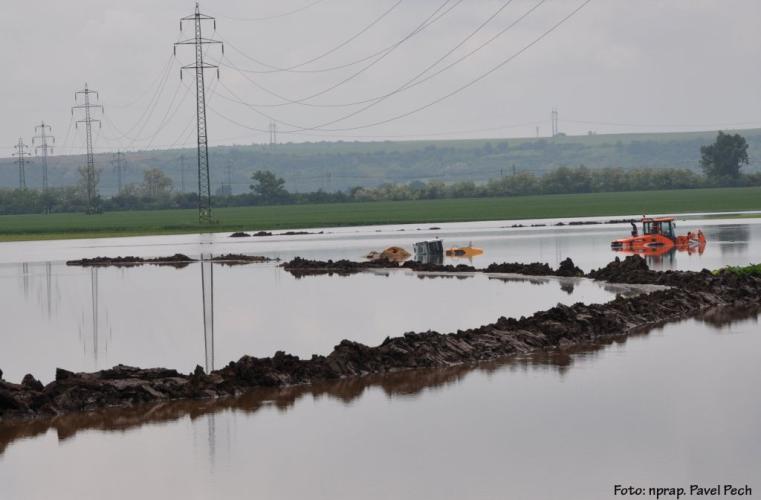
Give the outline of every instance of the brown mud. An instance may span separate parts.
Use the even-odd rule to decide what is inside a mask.
[[[135,257],[135,256],[102,257],[86,258],[66,261],[66,265],[70,266],[93,267],[128,267],[148,264],[155,265],[163,265],[177,267],[184,267],[196,261],[186,255],[177,253],[172,256],[152,258]]]
[[[428,390],[435,390],[456,384],[474,372],[493,373],[502,370],[516,370],[531,366],[548,367],[563,375],[573,368],[577,355],[584,355],[586,360],[612,345],[624,345],[629,338],[648,334],[650,330],[643,330],[626,335],[613,335],[604,337],[590,344],[582,344],[501,359],[490,362],[463,364],[440,368],[406,370],[383,374],[344,378],[339,380],[279,388],[258,388],[247,391],[239,397],[163,401],[128,407],[109,408],[94,412],[76,412],[21,421],[14,419],[0,420],[0,457],[13,442],[41,435],[53,429],[59,441],[64,441],[83,431],[121,432],[147,424],[172,422],[187,417],[194,419],[229,410],[251,415],[268,407],[285,412],[303,397],[321,398],[326,396],[348,404],[358,399],[368,390],[379,388],[389,397],[400,396],[406,397]],[[750,308],[738,308],[726,307],[708,310],[696,318],[718,327],[756,317],[761,309],[757,306]]]
[[[757,307],[761,301],[761,278],[724,272],[651,271],[641,257],[631,256],[622,261],[617,259],[604,268],[591,272],[587,276],[615,283],[653,284],[671,287],[631,297],[619,297],[605,304],[559,306],[518,319],[501,317],[495,323],[447,334],[432,331],[405,334],[372,347],[344,339],[326,356],[317,355],[304,359],[279,351],[273,357],[261,358],[246,356],[208,374],[200,367],[188,375],[164,368],[143,369],[121,365],[94,373],[74,373],[58,368],[54,381],[44,386],[31,375],[25,376],[20,385],[0,380],[0,420],[53,416],[108,407],[129,407],[142,404],[181,399],[205,399],[239,395],[255,388],[271,388],[310,384],[347,378],[422,368],[437,368],[486,361],[600,341],[607,337],[624,335],[722,308],[740,309]],[[576,268],[571,261],[565,268]]]
[[[130,256],[122,257],[104,257],[86,258],[75,260],[70,260],[65,263],[69,266],[92,267],[131,267],[145,265],[168,266],[178,268],[183,268],[194,262],[201,262],[198,260],[179,253],[172,256],[152,258],[147,258]],[[225,254],[209,258],[212,262],[230,265],[267,262],[280,260],[262,256],[238,254]]]
[[[399,262],[382,259],[361,262],[346,260],[329,261],[311,260],[298,257],[281,265],[285,270],[298,277],[325,274],[349,275],[369,270],[380,269],[406,269],[421,272],[452,273],[506,273],[539,276],[584,277],[583,271],[576,266],[571,259],[565,259],[556,270],[544,263],[512,263],[492,264],[485,268],[478,268],[464,264],[452,265],[425,263],[414,261]]]

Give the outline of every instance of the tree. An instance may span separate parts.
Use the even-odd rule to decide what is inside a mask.
[[[144,171],[142,189],[145,195],[150,198],[158,198],[169,194],[172,186],[172,180],[158,168],[153,168]]]
[[[748,151],[748,145],[744,137],[738,134],[730,135],[719,131],[716,140],[713,144],[700,147],[701,157],[700,164],[707,177],[715,180],[720,179],[737,179],[740,175],[740,170],[741,166],[749,163]]]
[[[252,173],[252,178],[257,184],[250,184],[250,188],[258,198],[265,202],[281,202],[290,199],[290,193],[284,187],[285,183],[284,179],[278,177],[270,171],[266,170],[260,170]]]

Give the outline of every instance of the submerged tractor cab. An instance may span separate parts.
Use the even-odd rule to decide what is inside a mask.
[[[668,251],[675,247],[680,250],[688,250],[693,247],[705,247],[706,241],[701,229],[694,233],[689,231],[686,235],[677,235],[673,217],[663,217],[657,218],[643,217],[641,221],[642,233],[638,232],[636,224],[632,222],[632,231],[630,237],[616,240],[611,243],[611,247],[615,250],[629,251],[636,253],[648,253],[654,250]]]

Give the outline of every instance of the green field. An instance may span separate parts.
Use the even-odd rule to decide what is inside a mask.
[[[112,212],[99,215],[69,214],[0,216],[0,241],[20,240],[101,237],[138,235],[261,230],[380,224],[423,223],[487,220],[510,220],[532,218],[561,218],[592,216],[612,216],[638,214],[706,212],[727,212],[761,210],[761,187],[738,188],[535,196],[491,198],[305,205],[228,208],[219,209],[214,212],[217,223],[210,226],[198,226],[196,210],[177,210]]]

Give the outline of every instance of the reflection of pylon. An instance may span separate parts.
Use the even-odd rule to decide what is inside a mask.
[[[52,262],[45,262],[46,296],[47,313],[48,319],[52,318]]]
[[[93,352],[96,368],[98,365],[98,339],[99,335],[98,328],[99,319],[98,300],[99,295],[98,288],[98,269],[94,267],[91,270],[91,296],[93,336]]]
[[[205,358],[205,369],[208,374],[214,370],[214,299],[213,294],[214,290],[213,279],[213,270],[212,255],[202,256],[201,269],[202,291],[203,315],[204,338]]]

